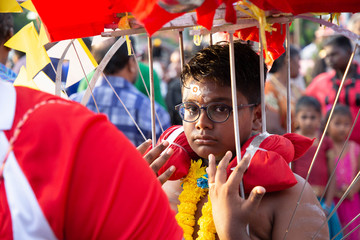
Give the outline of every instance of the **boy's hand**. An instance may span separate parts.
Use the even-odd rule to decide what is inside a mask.
[[[249,162],[249,157],[244,157],[231,174],[228,179],[226,169],[232,156],[232,152],[227,152],[216,169],[215,157],[211,153],[209,156],[209,166],[207,170],[208,174],[209,188],[209,193],[212,204],[212,210],[215,226],[220,239],[250,239],[246,230],[246,226],[249,222],[251,214],[256,211],[266,190],[262,187],[255,187],[252,191],[248,199],[241,198],[239,194],[239,188],[244,172],[245,172]]]
[[[167,141],[163,141],[163,142],[154,148],[149,151],[143,158],[149,163],[150,167],[154,172],[157,176],[157,173],[162,166],[163,166],[173,153],[173,149],[169,148],[164,154],[163,152],[169,144]],[[171,167],[167,169],[164,173],[157,177],[161,184],[165,183],[175,171],[175,167],[171,165]],[[148,140],[143,143],[137,147],[137,150],[143,155],[151,144],[151,140]],[[163,153],[161,156],[159,154]]]

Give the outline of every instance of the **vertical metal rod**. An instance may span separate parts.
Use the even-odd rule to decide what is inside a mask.
[[[85,106],[89,100],[91,91],[92,88],[93,90],[95,86],[98,79],[101,75],[106,66],[118,49],[123,45],[125,41],[125,37],[121,37],[114,43],[105,55],[101,61],[96,69],[92,79],[85,92],[81,101],[81,104]]]
[[[155,118],[155,105],[154,86],[153,66],[153,58],[152,45],[152,41],[151,37],[148,36],[148,54],[149,66],[150,86],[150,97],[151,111],[151,115],[152,135],[152,144],[154,148],[156,145],[156,137]]]
[[[264,65],[263,46],[262,42],[260,26],[259,29],[259,45],[260,69],[260,83],[261,99],[261,103],[262,121],[262,133],[266,132],[266,121],[265,102],[265,86]]]
[[[62,69],[62,65],[65,57],[68,51],[74,40],[74,39],[69,42],[69,43],[62,54],[61,58],[59,60],[57,67],[56,75],[55,80],[55,95],[57,96],[61,96],[61,83]]]
[[[150,94],[146,84],[143,76],[140,70],[139,63],[136,57],[137,56],[134,56],[134,60],[135,60],[138,72],[141,79],[144,87],[146,91],[148,97],[150,98]],[[162,124],[159,118],[157,113],[155,111],[155,115],[158,123],[163,134],[164,130],[162,126]],[[135,52],[132,44],[130,43],[133,54]]]
[[[213,40],[212,33],[210,33],[209,36],[209,41],[210,45],[213,45]]]
[[[301,30],[300,19],[296,19],[293,21],[294,27],[294,43],[297,48],[301,48],[300,41]]]
[[[291,91],[290,72],[290,42],[289,27],[289,23],[286,23],[286,39],[285,43],[286,51],[286,65],[287,77],[286,81],[287,97],[287,113],[286,117],[287,125],[287,133],[289,133],[292,131],[291,126],[291,120],[292,122],[291,115]]]
[[[184,53],[183,35],[183,31],[179,31],[179,46],[180,56],[181,72],[183,69],[185,60]]]
[[[71,43],[73,47],[76,54],[77,58],[79,62],[83,73],[85,77],[86,81],[89,87],[89,81],[87,75],[85,71],[82,63],[80,59],[79,55],[75,46],[74,42],[72,41]],[[91,95],[92,97],[96,108],[98,113],[100,112],[96,101],[94,96],[93,93],[92,89],[90,87]]]
[[[235,55],[234,50],[233,33],[235,32],[229,31],[229,55],[230,69],[231,85],[232,101],[233,111],[234,127],[235,135],[236,153],[238,165],[240,162],[242,157],[241,154],[241,143],[240,138],[239,123],[238,114],[237,93],[236,81],[235,68]],[[241,197],[245,199],[245,197],[243,185],[240,186],[240,191]]]

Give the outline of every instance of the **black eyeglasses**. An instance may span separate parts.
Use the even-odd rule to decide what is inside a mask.
[[[223,103],[219,103],[215,102],[209,104],[205,106],[200,106],[193,102],[185,102],[175,106],[175,108],[179,113],[179,114],[184,121],[189,122],[194,122],[198,120],[200,116],[202,108],[206,111],[208,118],[212,121],[216,123],[221,123],[227,121],[233,108],[230,106]],[[256,106],[258,104],[242,104],[237,106],[239,109]]]

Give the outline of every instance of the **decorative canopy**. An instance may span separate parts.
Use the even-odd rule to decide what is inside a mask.
[[[93,36],[101,34],[106,26],[117,25],[121,16],[120,13],[131,13],[135,18],[146,30],[150,35],[159,30],[164,25],[174,19],[185,13],[170,13],[160,6],[158,2],[171,2],[162,0],[104,0],[100,1],[92,0],[65,0],[52,2],[51,4],[46,0],[32,0],[35,7],[46,27],[51,41],[58,41],[66,39],[70,39]],[[277,13],[287,13],[293,15],[308,13],[360,12],[360,2],[356,0],[333,1],[323,0],[253,0],[251,1],[242,1],[239,3],[252,4],[263,10],[269,11],[267,16]],[[235,24],[237,20],[237,12],[234,3],[238,2],[234,0],[204,0],[201,6],[195,8],[197,24],[209,29],[213,26],[215,22],[213,22],[216,11],[220,5],[225,7],[225,21]],[[173,2],[182,2],[180,1],[170,1]]]

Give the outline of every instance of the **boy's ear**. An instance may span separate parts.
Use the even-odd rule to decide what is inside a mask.
[[[262,124],[262,119],[261,104],[258,104],[258,105],[254,107],[252,112],[253,116],[252,126],[252,130],[255,131],[261,132]]]

